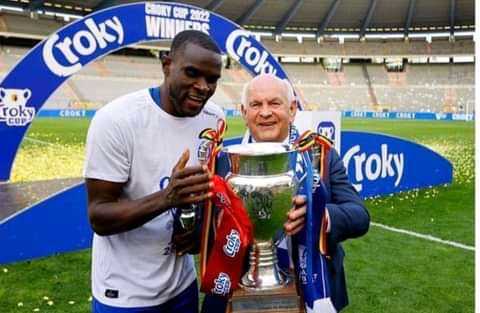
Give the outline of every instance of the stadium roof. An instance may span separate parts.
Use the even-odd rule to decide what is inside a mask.
[[[475,20],[474,15],[475,7],[474,0],[240,0],[181,0],[165,2],[179,2],[189,4],[208,9],[226,17],[251,30],[271,32],[275,34],[280,34],[288,32],[303,33],[314,33],[319,37],[330,34],[348,33],[360,35],[375,33],[402,33],[406,35],[413,32],[448,32],[452,35],[459,31],[473,31],[475,27]],[[46,10],[62,13],[81,15],[85,15],[97,10],[116,5],[137,2],[133,0],[0,0],[0,5],[21,7],[29,11]]]

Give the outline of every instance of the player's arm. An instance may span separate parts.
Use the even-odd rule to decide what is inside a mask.
[[[136,200],[121,200],[122,191],[125,183],[112,182],[96,179],[87,178],[86,183],[88,195],[88,211],[90,222],[94,231],[100,235],[110,235],[132,230],[142,225],[171,208],[199,202],[207,199],[210,195],[209,191],[210,187],[210,176],[206,168],[199,166],[185,167],[189,157],[188,150],[182,155],[172,172],[171,181],[165,189]]]

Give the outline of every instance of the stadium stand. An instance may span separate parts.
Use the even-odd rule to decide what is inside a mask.
[[[474,41],[467,39],[459,39],[452,43],[448,39],[442,38],[436,39],[429,43],[424,40],[412,39],[407,42],[400,39],[390,39],[387,41],[367,41],[363,42],[353,41],[345,41],[342,45],[336,41],[326,41],[319,43],[311,39],[304,40],[300,45],[296,38],[284,38],[278,42],[272,39],[262,39],[262,41],[274,54],[288,56],[313,56],[330,57],[328,56],[341,57],[386,57],[395,55],[409,57],[413,56],[436,55],[472,55],[474,50]]]
[[[418,64],[406,63],[402,72],[388,72],[383,61],[391,57],[410,61],[415,58],[450,58],[474,55],[474,41],[468,36],[456,35],[453,41],[449,36],[426,39],[411,36],[400,38],[358,40],[361,36],[360,25],[356,18],[367,14],[367,6],[359,4],[339,7],[325,34],[344,31],[356,34],[357,38],[346,38],[342,41],[328,36],[299,38],[294,36],[261,36],[261,40],[266,47],[280,58],[305,108],[354,111],[378,111],[382,110],[399,111],[472,113],[474,109],[474,63]],[[45,104],[44,109],[78,108],[96,109],[118,96],[127,92],[159,84],[163,78],[158,52],[166,49],[169,43],[155,42],[142,46],[150,57],[129,53],[109,55],[84,67],[57,90]],[[67,24],[71,19],[58,16],[32,16],[28,10],[22,12],[0,12],[0,37],[5,38],[0,47],[0,73],[2,77],[28,52],[27,48],[12,46],[6,38],[15,37],[32,40],[40,40]],[[423,23],[448,31],[444,24],[447,6],[435,6],[425,3],[417,5],[417,12],[429,13],[436,22],[416,16],[409,31],[402,29],[405,16],[394,12],[407,12],[406,1],[395,3],[380,0],[375,16],[366,32],[402,32],[406,34],[425,29]],[[226,109],[238,109],[243,85],[251,76],[233,61],[223,71],[223,75],[213,100]],[[323,3],[305,2],[290,23],[293,30],[302,29],[309,31],[318,26],[318,16],[324,16],[330,7]],[[281,17],[280,13],[288,9],[289,5],[269,2],[262,6],[249,22],[264,25],[263,31],[272,31],[270,25],[276,25]],[[471,6],[470,2],[457,4],[456,30],[473,29]],[[230,0],[229,6],[219,6],[213,10],[227,17],[242,20],[238,13],[246,10],[247,4]],[[328,71],[321,61],[327,58],[344,60],[339,71]],[[309,58],[309,62],[297,63],[282,61],[288,57]],[[190,1],[195,5],[206,6],[208,2]],[[95,10],[94,1],[83,3]]]
[[[394,111],[442,112],[466,112],[471,113],[474,107],[474,64],[408,64],[403,72],[389,73],[383,64],[344,64],[341,72],[327,72],[321,64],[284,63],[295,87],[299,90],[309,108],[328,110],[371,111],[380,109]],[[86,66],[63,85],[49,100],[45,105],[45,109],[78,108],[96,109],[121,94],[158,84],[163,78],[160,62],[155,58],[111,55],[103,58]],[[243,84],[249,79],[249,75],[237,66],[224,70],[221,82],[213,99],[217,103],[227,109],[237,109],[240,101]],[[28,50],[23,48],[3,46],[0,55],[2,77]]]
[[[32,37],[42,37],[46,34],[53,33],[67,23],[65,23],[53,18],[45,18],[37,19],[35,23],[31,23],[31,20],[29,16],[22,15],[18,14],[3,14],[3,12],[0,16],[0,31],[4,33],[10,33],[20,35],[20,34],[25,35]]]
[[[474,108],[474,67],[472,63],[461,64],[408,64],[403,72],[388,72],[383,64],[348,63],[343,65],[341,72],[327,72],[320,63],[285,63],[284,65],[295,87],[303,97],[306,106],[314,109],[331,110],[366,111],[376,110],[434,112],[472,112]],[[45,109],[78,108],[97,109],[109,101],[126,92],[156,85],[163,79],[160,62],[154,57],[146,57],[111,55],[94,62],[85,67],[58,89],[45,105]],[[236,109],[239,105],[243,86],[250,76],[236,64],[228,69],[224,69],[222,79],[213,100],[227,109]],[[28,50],[24,48],[3,46],[0,53],[0,69],[2,77]]]

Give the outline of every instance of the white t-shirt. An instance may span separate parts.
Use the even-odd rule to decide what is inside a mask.
[[[223,110],[211,103],[207,103],[201,113],[194,117],[184,118],[175,117],[162,110],[153,100],[147,88],[118,98],[98,111],[92,121],[88,132],[84,173],[85,177],[114,182],[126,182],[123,192],[122,198],[133,200],[146,196],[166,187],[173,167],[186,149],[190,149],[190,159],[188,165],[198,164],[197,153],[200,142],[199,133],[206,128],[216,129],[218,119],[224,118]],[[192,256],[188,255],[178,257],[171,249],[171,241],[173,225],[172,211],[167,211],[140,227],[130,231],[108,236],[94,235],[92,253],[92,291],[95,298],[104,304],[120,307],[141,307],[158,305],[165,302],[180,293],[194,281],[196,275]]]

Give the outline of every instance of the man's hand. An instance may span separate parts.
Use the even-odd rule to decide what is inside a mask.
[[[287,235],[293,235],[297,233],[304,227],[305,222],[306,208],[307,210],[306,203],[306,197],[298,195],[293,198],[293,206],[287,215],[287,221],[284,225],[284,230]]]
[[[182,155],[172,171],[170,182],[165,190],[165,198],[167,206],[180,208],[201,202],[212,196],[210,190],[213,186],[211,180],[212,176],[208,171],[207,166],[196,166],[186,167],[189,157],[189,150],[186,150]],[[172,241],[177,255],[182,255],[186,253],[194,254],[198,253],[200,240],[200,237],[197,226],[192,229],[187,231],[178,229],[173,235]]]
[[[195,166],[185,167],[189,159],[189,150],[185,150],[172,171],[170,181],[164,192],[165,205],[168,207],[179,207],[203,201],[212,196],[212,193],[209,191],[213,185],[210,181],[212,177],[206,166]]]
[[[187,149],[182,155],[172,171],[170,183],[165,189],[135,200],[124,200],[120,201],[121,196],[126,183],[119,183],[87,178],[86,183],[88,194],[88,209],[90,222],[94,231],[99,235],[103,236],[116,234],[134,229],[143,225],[157,216],[165,212],[174,207],[180,207],[203,201],[212,195],[209,191],[211,176],[208,172],[208,168],[200,166],[185,167],[189,158],[189,152]]]

